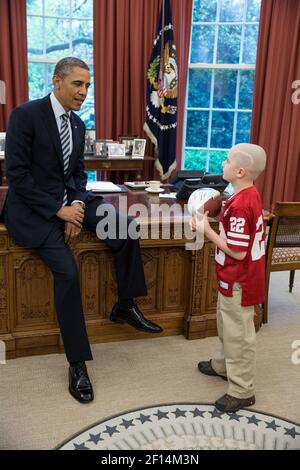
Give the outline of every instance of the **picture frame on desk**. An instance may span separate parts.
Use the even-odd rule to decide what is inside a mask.
[[[109,142],[105,145],[107,145],[108,155],[108,157],[125,157],[125,144],[116,142]]]
[[[91,155],[95,154],[94,153],[94,146],[96,139],[96,130],[94,129],[86,129],[85,135],[85,139],[84,154]]]
[[[125,154],[126,156],[130,156],[132,155],[133,147],[133,143],[135,138],[137,138],[137,135],[133,135],[131,136],[119,136],[119,142],[125,144]]]
[[[106,158],[108,157],[107,146],[107,140],[103,139],[97,139],[95,140],[94,149],[94,157],[99,158]]]
[[[134,139],[133,143],[133,147],[132,158],[144,158],[146,143],[146,139]]]
[[[4,157],[5,153],[5,146],[6,132],[0,132],[0,157]]]

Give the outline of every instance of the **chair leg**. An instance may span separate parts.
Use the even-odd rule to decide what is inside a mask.
[[[292,270],[290,271],[289,286],[289,291],[291,294],[293,287],[294,283],[295,271],[296,270]]]

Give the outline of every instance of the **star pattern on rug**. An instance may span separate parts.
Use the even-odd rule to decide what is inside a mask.
[[[267,435],[274,441],[274,445],[278,445],[278,440],[286,439],[284,445],[288,448],[288,442],[293,443],[294,441],[300,444],[300,426],[270,415],[244,410],[234,413],[222,413],[211,405],[179,405],[164,405],[132,411],[115,418],[111,418],[87,430],[85,439],[82,432],[75,438],[68,441],[73,450],[90,450],[98,448],[110,449],[110,441],[115,442],[120,437],[128,448],[136,448],[136,445],[143,446],[142,441],[149,445],[155,440],[170,439],[170,432],[179,439],[186,433],[195,436],[204,436],[206,432],[214,436],[224,440],[228,438],[227,424],[231,430],[232,439],[236,440],[238,429],[243,430],[240,439],[247,440],[247,431],[252,440],[253,446],[264,446]],[[255,432],[259,432],[262,438],[253,437]],[[163,426],[169,426],[168,434]],[[136,429],[139,434],[139,438],[134,434]],[[216,434],[216,425],[220,434]]]

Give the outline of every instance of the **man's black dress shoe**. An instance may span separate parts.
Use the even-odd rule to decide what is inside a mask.
[[[92,401],[94,397],[92,386],[88,375],[86,366],[84,362],[79,362],[74,365],[70,365],[69,370],[69,391],[73,397],[81,403],[88,403]]]
[[[121,309],[116,303],[113,308],[110,316],[110,320],[116,323],[127,323],[137,329],[143,331],[153,333],[159,333],[164,330],[158,325],[146,319],[135,303],[131,308],[127,309]]]

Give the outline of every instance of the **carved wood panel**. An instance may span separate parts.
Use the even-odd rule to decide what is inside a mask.
[[[179,311],[184,309],[185,286],[186,274],[186,268],[187,252],[181,248],[164,249],[164,264],[163,277],[162,277],[164,286],[163,291],[163,310],[175,310]]]
[[[56,318],[54,306],[53,285],[52,273],[39,258],[29,252],[25,254],[17,254],[13,256],[13,283],[15,307],[15,326],[19,331],[27,328],[30,326],[37,326],[45,328],[56,325]]]
[[[9,308],[8,289],[9,284],[8,275],[8,256],[2,254],[0,257],[0,333],[9,333],[9,323],[8,312]]]

